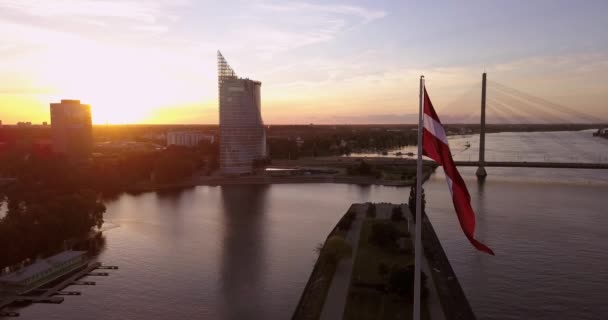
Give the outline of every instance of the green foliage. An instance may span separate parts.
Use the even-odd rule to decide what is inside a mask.
[[[368,203],[368,206],[366,212],[366,216],[369,218],[375,218],[376,216],[376,205],[373,203]]]
[[[378,274],[382,277],[383,277],[388,274],[390,270],[388,266],[384,263],[380,263],[378,266]]]
[[[267,138],[269,157],[273,159],[288,159],[293,160],[298,159],[301,153],[295,140],[296,139],[282,138]]]
[[[329,237],[321,250],[320,256],[327,261],[333,263],[338,263],[341,259],[352,256],[352,247],[342,237],[334,235]]]
[[[408,267],[395,268],[391,271],[388,280],[388,287],[389,291],[398,295],[402,296],[413,297],[414,285],[414,281],[415,271],[413,266],[406,266]],[[421,275],[422,295],[424,298],[427,294],[426,283],[426,276],[423,272]]]
[[[159,183],[171,183],[190,176],[195,170],[195,163],[188,159],[181,158],[169,156],[164,156],[159,159],[156,163],[154,170],[154,182]]]
[[[354,166],[351,166],[347,168],[347,174],[352,175],[365,175],[363,176],[373,175],[377,177],[378,178],[382,173],[379,171],[375,170],[375,168],[364,160],[361,160],[358,165]]]
[[[382,248],[389,249],[397,247],[397,242],[400,233],[393,223],[386,221],[380,221],[382,222],[377,222],[372,225],[372,230],[368,240],[370,244]]]
[[[349,154],[354,151],[373,150],[388,150],[407,145],[415,145],[417,141],[416,133],[409,130],[404,130],[396,134],[394,128],[384,127],[356,126],[318,126],[272,126],[267,129],[267,135],[272,138],[268,138],[269,153],[272,159],[297,159],[301,157],[310,157],[340,155]]]
[[[403,213],[401,207],[401,206],[398,205],[392,209],[391,218],[392,221],[400,221],[404,220]]]
[[[362,175],[367,175],[372,174],[372,166],[363,160],[359,163],[358,172]]]
[[[29,192],[22,190],[17,192],[13,191],[8,197],[8,214],[0,222],[0,267],[4,267],[18,264],[25,260],[33,258],[40,254],[60,248],[63,241],[72,238],[80,237],[87,234],[94,227],[101,227],[105,210],[105,206],[97,200],[96,194],[91,191],[81,191],[73,193],[64,193],[55,191],[37,192]]]
[[[341,219],[338,224],[338,229],[347,231],[350,230],[351,226],[353,222],[356,218],[356,212],[354,211],[348,211]]]
[[[416,181],[415,179],[414,184],[411,188],[409,197],[408,202],[408,206],[412,214],[413,220],[414,222],[416,219]],[[423,213],[425,213],[425,209],[426,203],[424,188],[422,186],[421,191],[422,189],[421,200],[422,198],[421,211]]]
[[[98,200],[98,194],[92,186],[99,188],[107,186],[107,178],[112,172],[86,164],[74,164],[62,158],[32,154],[23,154],[16,157],[17,161],[11,163],[11,175],[17,178],[17,182],[5,188],[0,192],[8,210],[7,214],[0,222],[0,267],[12,266],[20,264],[41,255],[61,249],[63,242],[69,239],[83,237],[94,227],[102,227],[105,206]]]

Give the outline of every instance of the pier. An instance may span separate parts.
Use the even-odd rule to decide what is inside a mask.
[[[106,272],[93,272],[98,269],[111,270],[117,270],[118,266],[104,266],[99,262],[94,262],[75,272],[63,280],[48,288],[39,288],[32,290],[26,294],[2,298],[0,301],[0,317],[19,317],[19,312],[1,311],[6,307],[14,303],[48,303],[59,304],[63,302],[65,298],[57,296],[78,296],[82,293],[78,291],[65,291],[64,289],[72,285],[95,285],[95,281],[80,281],[81,278],[88,276],[107,276],[110,274]],[[33,292],[40,293],[35,295],[30,294]]]
[[[483,167],[512,167],[543,168],[549,168],[572,169],[608,169],[608,163],[582,163],[551,162],[529,162],[525,161],[521,162],[503,161],[486,161],[483,163]],[[456,166],[466,166],[481,167],[482,163],[478,161],[455,161]]]

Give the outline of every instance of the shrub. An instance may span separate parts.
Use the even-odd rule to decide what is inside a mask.
[[[402,206],[397,206],[392,209],[391,220],[394,221],[400,221],[404,220],[403,213],[401,207]]]
[[[338,229],[348,231],[351,227],[353,222],[356,218],[356,211],[352,210],[346,213],[341,219],[338,223]]]
[[[321,257],[329,262],[334,263],[338,263],[341,259],[352,256],[352,247],[342,237],[333,235],[335,236],[330,236],[321,250]]]
[[[414,185],[411,187],[410,194],[408,202],[408,206],[410,210],[412,213],[413,220],[415,223],[416,217],[416,180],[414,180]],[[424,188],[422,188],[421,196],[422,200],[421,205],[421,212],[423,213],[425,212],[425,208],[426,202]]]
[[[361,161],[359,165],[358,170],[361,175],[368,175],[372,173],[372,167],[366,162],[362,160]]]
[[[388,287],[389,291],[402,296],[408,296],[412,297],[414,288],[414,273],[415,271],[414,266],[407,266],[409,267],[396,268],[391,271],[388,281]],[[426,297],[427,293],[426,285],[426,275],[422,272],[421,277],[422,297]]]
[[[380,263],[378,266],[378,274],[383,277],[389,273],[389,267],[384,263]]]
[[[350,230],[352,224],[352,220],[348,219],[345,217],[343,217],[338,223],[338,229],[347,231]]]
[[[356,218],[356,211],[352,209],[351,209],[346,213],[345,217],[351,220],[357,219]]]
[[[373,225],[372,228],[371,234],[368,240],[370,244],[383,248],[395,248],[397,245],[397,240],[399,236],[399,232],[397,228],[391,223],[387,222],[378,222]]]
[[[368,206],[366,213],[366,216],[370,218],[375,218],[376,216],[376,207],[374,203],[369,203]]]

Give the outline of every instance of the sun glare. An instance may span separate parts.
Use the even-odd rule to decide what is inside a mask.
[[[183,75],[174,67],[170,56],[156,56],[152,57],[144,52],[113,47],[102,47],[96,44],[86,43],[79,47],[70,46],[45,52],[45,60],[58,62],[53,64],[43,64],[40,81],[52,84],[53,100],[66,99],[77,99],[92,106],[93,123],[98,124],[123,124],[149,122],[164,123],[163,119],[155,118],[158,108],[168,108],[166,114],[171,114],[171,108],[182,105],[198,103],[214,93],[207,88],[215,88],[214,84],[194,71],[190,74]]]

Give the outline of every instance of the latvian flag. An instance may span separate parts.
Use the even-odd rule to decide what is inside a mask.
[[[474,247],[481,251],[494,255],[493,251],[488,247],[475,239],[475,215],[470,203],[470,196],[463,179],[457,170],[449,148],[447,136],[438,116],[435,111],[425,88],[424,90],[423,141],[423,154],[437,162],[439,165],[443,166],[448,186],[452,195],[453,203],[462,229],[467,237]]]

